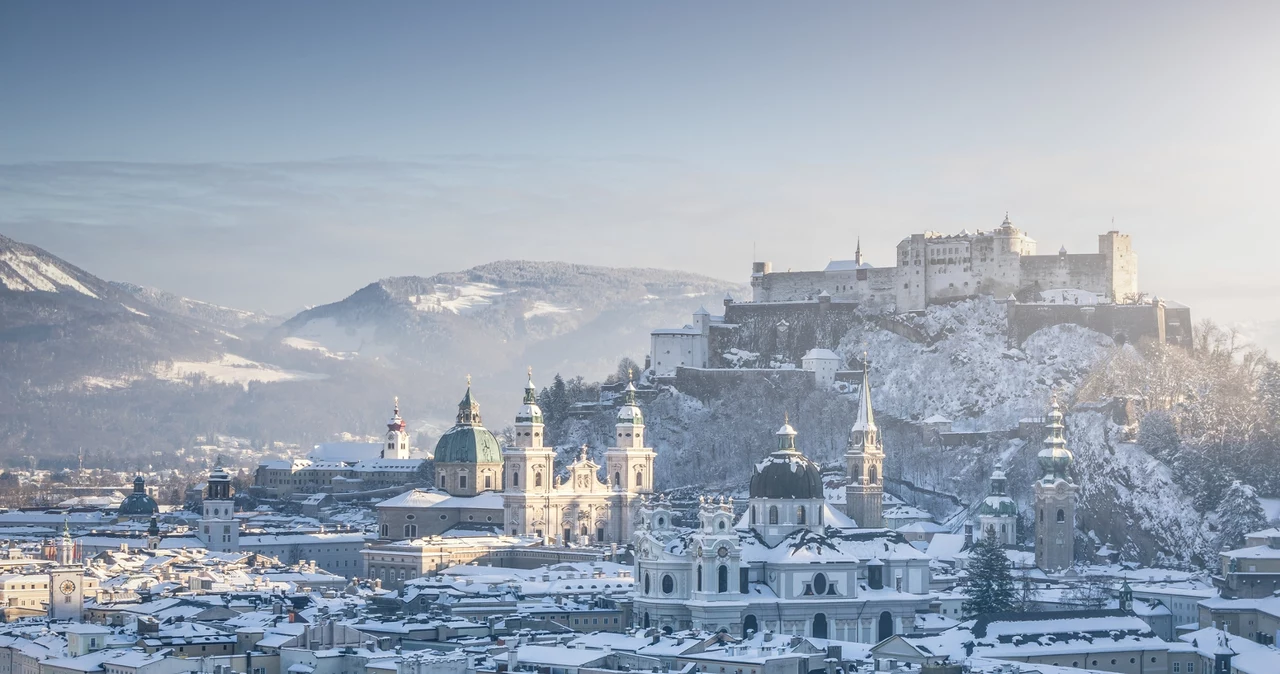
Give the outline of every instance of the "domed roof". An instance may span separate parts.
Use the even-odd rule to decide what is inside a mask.
[[[802,499],[824,499],[821,471],[818,466],[798,451],[795,446],[796,431],[787,422],[776,434],[780,448],[755,467],[749,486],[749,497],[775,499],[779,498]]]
[[[1051,409],[1047,417],[1046,429],[1049,433],[1044,441],[1045,447],[1037,454],[1038,461],[1044,474],[1042,480],[1049,482],[1056,480],[1070,480],[1068,472],[1074,460],[1074,456],[1066,446],[1066,441],[1064,435],[1063,415],[1055,398],[1052,403]]]
[[[644,419],[643,414],[638,406],[636,398],[636,389],[633,383],[629,382],[624,392],[623,400],[623,404],[619,409],[617,415],[617,421],[621,424],[644,425]]]
[[[989,495],[985,498],[979,509],[979,515],[1000,516],[1017,516],[1017,507],[1013,500],[1005,492],[1006,476],[1002,468],[1001,462],[997,461],[992,472]]]
[[[158,513],[158,503],[145,492],[145,481],[141,476],[137,476],[134,481],[134,491],[122,503],[118,510],[118,514],[122,516],[146,516]]]
[[[536,387],[532,381],[532,372],[530,367],[529,372],[529,378],[525,388],[523,402],[516,415],[515,423],[534,423],[539,424],[543,423],[543,413],[537,403],[537,391]]]
[[[470,384],[459,406],[459,411],[456,424],[440,438],[435,449],[435,463],[502,463],[500,446],[494,435],[482,425],[478,403],[472,396]]]

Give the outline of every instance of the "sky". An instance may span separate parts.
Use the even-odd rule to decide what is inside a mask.
[[[772,260],[776,268],[811,269],[850,255],[859,236],[872,264],[892,264],[892,247],[911,232],[995,228],[1007,212],[1048,251],[1093,251],[1099,233],[1115,228],[1134,235],[1143,289],[1192,305],[1197,314],[1280,334],[1280,276],[1272,262],[1280,213],[1280,3],[1114,3],[392,2],[13,2],[0,6],[0,233],[41,246],[102,277],[140,283],[227,305],[282,313],[336,300],[380,277],[456,270],[498,259],[524,258],[683,269],[743,281],[753,257]]]

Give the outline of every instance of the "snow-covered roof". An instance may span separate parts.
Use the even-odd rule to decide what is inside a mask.
[[[824,270],[826,272],[852,271],[863,269],[870,269],[874,267],[870,264],[865,262],[860,264],[855,260],[831,260]]]
[[[809,359],[826,360],[840,360],[840,358],[833,350],[822,348],[814,348],[807,352],[802,358],[805,360]]]

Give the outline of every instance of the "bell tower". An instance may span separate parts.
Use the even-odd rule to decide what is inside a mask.
[[[1070,469],[1074,460],[1073,454],[1067,449],[1064,434],[1063,416],[1055,396],[1047,417],[1045,446],[1038,454],[1042,475],[1034,484],[1035,530],[1035,557],[1038,568],[1048,571],[1070,568],[1074,561],[1074,543],[1076,495],[1079,489],[1070,476]]]
[[[513,535],[529,535],[543,537],[552,530],[548,525],[547,502],[552,490],[555,449],[546,446],[543,413],[537,403],[537,391],[530,368],[522,404],[515,416],[513,443],[502,449],[504,472],[504,488],[503,499],[507,532]]]
[[[64,530],[56,546],[57,565],[50,569],[49,597],[48,602],[48,615],[51,620],[68,620],[79,621],[83,618],[84,600],[84,568],[75,562],[75,545],[71,537],[67,523],[64,520]]]
[[[215,552],[234,552],[239,550],[239,522],[234,518],[235,505],[232,495],[230,475],[218,464],[209,476],[205,495],[202,506],[202,514],[197,531],[197,536],[205,545],[208,550]]]
[[[846,513],[862,528],[883,528],[882,502],[883,498],[883,467],[884,453],[880,434],[874,418],[869,377],[869,361],[864,353],[862,364],[863,371],[861,391],[861,401],[857,419],[851,430],[850,438],[845,456],[848,481],[846,489]]]
[[[388,431],[386,436],[385,445],[380,456],[385,459],[409,459],[408,435],[406,431],[406,426],[400,415],[398,401],[398,397],[394,397],[393,414],[387,425]]]
[[[655,452],[644,444],[644,417],[637,400],[634,382],[629,381],[623,393],[623,405],[618,409],[614,446],[607,449],[604,455],[606,470],[606,482],[617,495],[617,500],[614,505],[612,521],[617,522],[620,530],[616,532],[616,541],[628,541],[632,540],[635,512],[645,495],[653,493],[653,488]]]

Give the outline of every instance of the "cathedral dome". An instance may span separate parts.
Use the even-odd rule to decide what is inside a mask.
[[[824,499],[821,471],[818,466],[798,451],[795,446],[796,431],[787,423],[776,433],[780,448],[755,467],[749,486],[749,496],[752,498]]]
[[[434,459],[436,463],[502,463],[500,446],[495,436],[482,425],[478,402],[474,399],[469,385],[467,391],[459,406],[459,411],[456,424],[442,436],[436,445]]]
[[[134,490],[129,496],[125,498],[118,510],[118,516],[148,516],[159,512],[157,502],[145,492],[145,481],[141,476],[137,476],[134,481]]]

